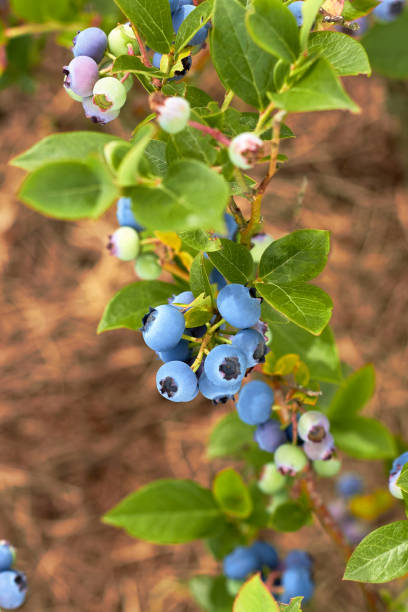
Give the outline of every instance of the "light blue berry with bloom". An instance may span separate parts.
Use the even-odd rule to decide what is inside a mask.
[[[27,583],[26,576],[21,572],[13,570],[7,570],[0,573],[0,608],[7,610],[15,610],[22,606],[25,601],[27,593]]]
[[[244,329],[237,333],[232,339],[232,345],[238,347],[245,355],[247,359],[247,366],[248,368],[256,366],[256,365],[265,361],[265,356],[268,350],[263,336],[256,330],[251,328],[249,329]]]
[[[88,56],[95,60],[96,64],[100,62],[104,56],[108,42],[107,36],[103,30],[97,27],[89,27],[79,32],[73,39],[73,53],[75,57],[80,56]]]
[[[138,222],[135,217],[132,208],[132,202],[131,198],[125,197],[121,197],[117,203],[117,210],[116,215],[120,226],[127,226],[132,228],[139,232],[144,229]]]
[[[209,380],[215,385],[223,387],[227,390],[236,388],[237,384],[241,382],[246,372],[247,366],[245,355],[238,349],[230,345],[223,344],[217,346],[212,349],[206,358],[204,364],[204,371]]]
[[[261,315],[261,299],[256,296],[256,291],[240,284],[233,283],[226,286],[220,290],[217,299],[217,303],[218,309],[222,317],[232,326],[241,329],[251,327],[257,323]]]
[[[187,364],[181,361],[170,361],[159,368],[156,377],[156,381],[157,387],[161,395],[172,402],[188,402],[193,400],[198,393],[197,378],[195,374]]]
[[[266,422],[270,419],[272,406],[274,401],[274,392],[264,381],[254,380],[246,384],[240,392],[238,401],[236,405],[239,417],[244,422],[250,425],[259,425]]]
[[[302,8],[304,4],[302,0],[298,0],[288,5],[288,8],[294,16],[296,20],[297,25],[300,27],[302,26],[303,22]]]
[[[0,540],[0,572],[10,569],[15,561],[16,553],[14,547],[10,543],[5,540]]]
[[[185,329],[185,321],[181,312],[175,307],[171,305],[160,305],[148,312],[143,318],[143,323],[142,332],[145,343],[152,349],[158,352],[167,351],[175,347],[180,341]]]

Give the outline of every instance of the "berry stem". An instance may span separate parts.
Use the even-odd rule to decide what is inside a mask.
[[[167,262],[163,262],[162,265],[163,270],[167,271],[176,276],[183,279],[183,280],[190,281],[188,273],[181,270],[177,265]]]
[[[210,136],[220,143],[222,146],[229,147],[230,141],[220,130],[213,128],[191,120],[188,123],[189,126],[194,128]]]
[[[231,198],[228,205],[229,210],[232,215],[237,223],[240,230],[246,227],[247,223],[245,219],[241,210],[233,198]]]
[[[227,90],[225,95],[223,103],[221,107],[221,112],[225,112],[229,107],[231,103],[234,96],[234,92],[231,90]]]
[[[210,342],[211,338],[210,330],[208,330],[208,331],[204,337],[202,338],[202,342],[198,353],[196,358],[191,367],[192,371],[195,372],[199,369],[200,366],[208,344]]]
[[[184,339],[190,342],[198,343],[201,344],[202,342],[202,338],[196,338],[192,336],[184,334],[182,335],[182,339]]]
[[[151,64],[147,54],[146,48],[142,39],[137,29],[133,23],[132,22],[131,26],[134,33],[140,49],[142,63],[147,67],[151,67]]]

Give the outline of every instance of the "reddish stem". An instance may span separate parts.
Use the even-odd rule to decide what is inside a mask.
[[[136,37],[140,50],[142,62],[147,67],[151,67],[151,64],[147,54],[146,48],[142,39],[138,31],[132,23],[132,28]]]
[[[188,123],[190,127],[192,127],[210,136],[216,140],[222,145],[229,148],[230,141],[220,130],[213,128],[191,120]]]

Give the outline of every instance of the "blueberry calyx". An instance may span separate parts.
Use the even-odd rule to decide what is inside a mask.
[[[230,380],[234,380],[238,378],[241,374],[241,370],[239,360],[237,357],[226,357],[219,367],[219,370],[222,374],[224,379],[229,381]]]
[[[151,307],[150,306],[148,314],[147,312],[142,319],[142,323],[143,323],[142,327],[142,331],[147,331],[147,330],[156,318],[157,314],[157,310]]]
[[[265,344],[263,342],[259,342],[255,349],[253,353],[253,359],[255,360],[259,363],[263,363],[265,362],[266,348]]]
[[[323,426],[319,425],[318,425],[311,428],[307,436],[309,440],[316,443],[320,442],[324,439],[326,435],[326,431]]]
[[[168,398],[172,398],[176,394],[178,390],[178,386],[174,378],[167,376],[167,377],[159,381],[160,387],[160,391],[164,396],[165,394]]]

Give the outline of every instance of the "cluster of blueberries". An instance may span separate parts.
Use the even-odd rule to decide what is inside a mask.
[[[401,474],[402,469],[408,461],[408,450],[394,460],[390,471],[389,478],[389,490],[392,495],[398,499],[403,499],[402,489],[396,484]]]
[[[97,27],[89,27],[79,32],[74,39],[72,49],[74,57],[68,65],[63,68],[64,76],[64,87],[66,91],[73,99],[82,103],[86,117],[99,124],[105,124],[117,118],[126,101],[127,95],[133,84],[133,76],[128,74],[113,76],[108,75],[111,58],[129,54],[134,55],[140,54],[140,50],[136,35],[130,23],[117,25],[107,36],[104,31]],[[174,30],[176,34],[183,22],[196,8],[193,4],[193,0],[169,0]],[[191,53],[180,60],[179,64],[174,67],[174,79],[182,79],[191,67],[192,63]],[[206,23],[192,38],[189,42],[189,46],[201,48],[208,34],[209,27]],[[164,64],[168,62],[168,57],[155,52],[153,59],[153,65],[167,73],[167,68]]]
[[[263,578],[270,587],[276,599],[282,603],[288,604],[293,597],[303,596],[305,604],[313,596],[314,586],[312,575],[312,558],[303,550],[293,550],[289,552],[281,564],[276,549],[268,543],[259,540],[248,546],[238,546],[228,555],[223,559],[223,568],[224,574],[228,580],[227,585],[233,595],[243,583],[252,573],[260,572]],[[271,574],[272,582],[268,579],[268,574]]]
[[[0,543],[0,608],[6,610],[14,610],[22,606],[25,601],[27,593],[27,583],[26,576],[21,572],[12,568],[15,562],[16,555],[14,547],[10,545],[7,541],[3,540]]]

